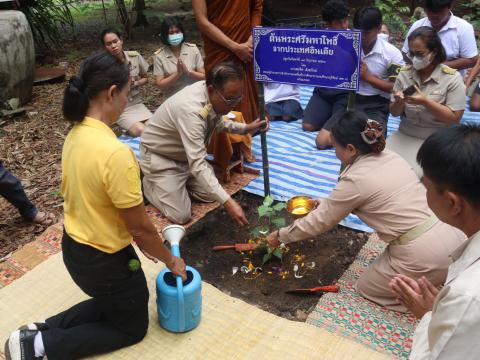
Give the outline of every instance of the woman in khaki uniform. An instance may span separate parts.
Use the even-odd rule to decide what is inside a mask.
[[[143,104],[139,89],[139,87],[143,86],[148,83],[147,74],[149,66],[142,56],[136,51],[123,51],[123,41],[120,33],[113,29],[105,29],[101,35],[101,41],[105,48],[108,52],[122,61],[129,64],[131,81],[130,86],[130,90],[128,94],[128,101],[124,111],[120,116],[117,123],[121,128],[127,131],[132,136],[137,137],[141,135],[145,127],[144,123],[152,116],[152,112]]]
[[[464,112],[465,104],[465,87],[461,75],[454,69],[442,64],[446,59],[445,51],[436,31],[429,27],[419,27],[408,36],[409,48],[409,55],[412,60],[412,66],[408,66],[402,69],[394,85],[390,106],[390,111],[393,116],[401,116],[400,129],[387,139],[387,148],[396,152],[410,164],[420,178],[422,175],[421,167],[416,163],[416,156],[419,149],[426,138],[438,129],[450,126],[459,122]]]
[[[197,81],[205,79],[205,72],[203,60],[199,50],[195,44],[185,42],[184,30],[182,25],[178,19],[174,18],[166,18],[161,25],[160,39],[164,45],[155,52],[154,59],[154,72],[156,84],[164,93],[166,99],[185,87]]]
[[[377,232],[380,239],[389,244],[356,283],[356,290],[365,298],[396,311],[406,311],[405,307],[399,303],[389,287],[389,283],[394,276],[400,273],[416,279],[425,276],[437,287],[445,281],[450,260],[449,254],[465,240],[465,236],[458,230],[438,220],[427,205],[425,189],[407,162],[395,153],[387,150],[383,151],[385,144],[381,125],[373,120],[368,120],[364,114],[346,113],[332,129],[332,137],[337,157],[347,166],[341,174],[337,185],[328,199],[319,199],[317,208],[306,216],[297,220],[291,225],[269,235],[267,239],[270,246],[278,246],[282,243],[287,243],[309,239],[329,230],[350,213],[354,213]]]

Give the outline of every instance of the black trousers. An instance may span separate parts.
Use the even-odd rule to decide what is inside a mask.
[[[37,214],[37,209],[34,204],[30,201],[25,193],[22,185],[20,181],[14,176],[4,167],[2,162],[0,162],[0,195],[2,196],[14,206],[18,209],[22,217],[28,221],[32,221]]]
[[[331,132],[332,127],[338,122],[340,116],[347,107],[349,92],[335,89],[321,88],[316,87],[313,92],[312,96],[309,101],[305,110],[303,122],[306,123],[311,124],[320,129],[322,128]]]
[[[109,352],[141,341],[147,332],[148,324],[148,301],[149,295],[145,277],[142,269],[133,272],[128,269],[128,261],[132,259],[139,259],[131,245],[116,253],[109,254],[75,241],[64,231],[62,242],[63,259],[67,269],[75,283],[91,298],[76,305],[67,310],[47,319],[48,330],[42,331],[42,336],[48,360],[67,359],[75,359],[101,353]]]
[[[365,113],[369,119],[375,120],[382,124],[385,136],[387,135],[387,127],[389,114],[389,108],[390,100],[379,95],[365,96],[357,94],[356,99],[355,110],[360,111]]]

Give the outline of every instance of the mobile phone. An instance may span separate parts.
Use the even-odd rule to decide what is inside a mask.
[[[409,96],[413,95],[416,91],[415,85],[412,85],[403,90],[404,97],[405,96]]]

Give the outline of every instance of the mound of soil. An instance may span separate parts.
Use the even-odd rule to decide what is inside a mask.
[[[306,295],[296,295],[284,293],[288,289],[317,287],[317,286],[334,284],[353,261],[358,252],[368,239],[368,233],[358,232],[339,226],[326,233],[309,240],[288,244],[288,250],[283,256],[283,262],[275,257],[262,266],[262,259],[266,249],[240,253],[233,250],[213,251],[212,246],[248,242],[252,226],[241,228],[233,223],[223,208],[210,213],[187,231],[187,237],[182,241],[181,248],[182,256],[188,265],[195,267],[201,274],[203,280],[213,285],[224,292],[279,316],[294,320],[305,321],[307,315],[317,303],[321,293]],[[240,191],[235,197],[245,211],[250,224],[254,224],[258,216],[256,212],[257,207],[262,204],[263,198]],[[241,272],[241,267],[251,264],[255,268],[262,268],[248,273]],[[281,214],[290,223],[295,221],[284,209]],[[296,263],[300,269],[296,274],[303,277],[295,278],[293,268]],[[234,267],[239,269],[234,274]]]

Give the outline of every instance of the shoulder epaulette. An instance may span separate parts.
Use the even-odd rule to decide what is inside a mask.
[[[400,71],[405,71],[410,70],[412,69],[412,65],[408,64],[410,65],[407,65],[401,68]]]
[[[208,115],[210,112],[212,108],[212,104],[208,103],[199,111],[199,114],[204,120],[207,119]]]
[[[161,47],[153,53],[155,54],[155,55],[160,53],[160,52],[164,51],[165,47]]]
[[[134,57],[135,56],[139,56],[140,54],[136,51],[128,51],[126,52],[128,56]]]
[[[197,45],[193,43],[184,42],[184,44],[191,47],[195,47]]]
[[[445,65],[442,68],[442,72],[450,75],[454,75],[457,71],[457,70]]]

